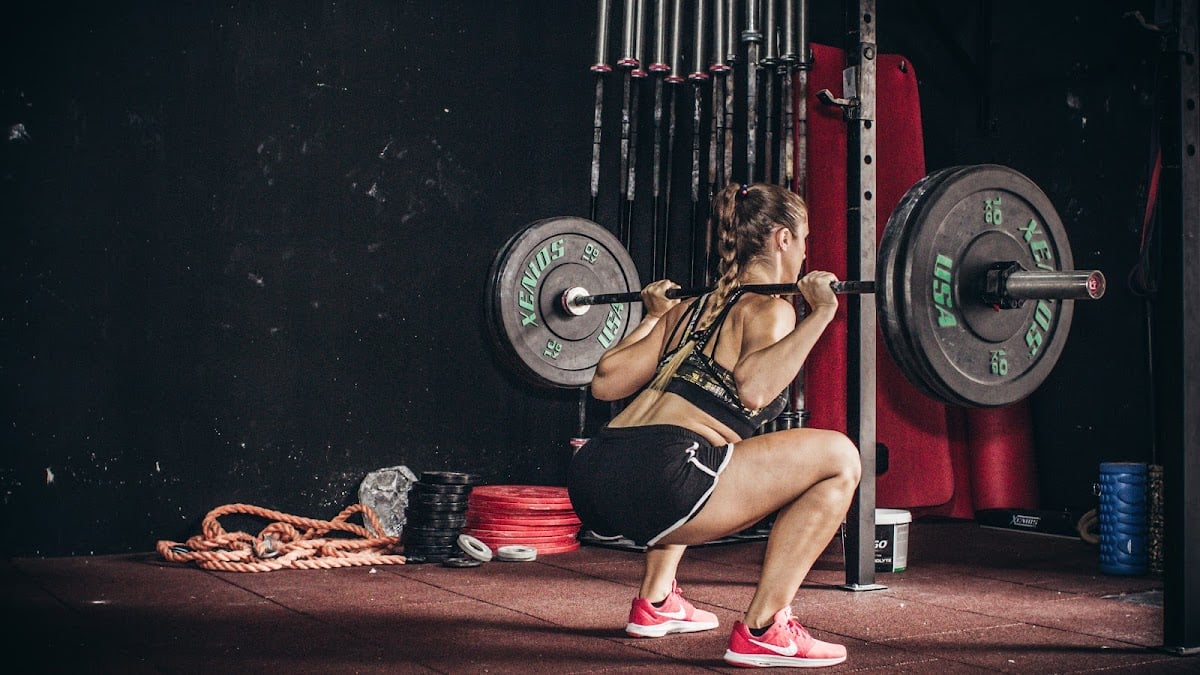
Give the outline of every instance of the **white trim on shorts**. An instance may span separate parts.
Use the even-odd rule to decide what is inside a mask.
[[[701,495],[687,515],[677,521],[662,532],[648,540],[647,546],[652,546],[693,518],[700,509],[707,501],[719,481],[720,474],[724,471],[731,459],[734,449],[734,443],[726,443],[727,452],[723,460],[712,475],[714,479],[708,490]],[[703,467],[705,473],[710,473],[707,467]]]

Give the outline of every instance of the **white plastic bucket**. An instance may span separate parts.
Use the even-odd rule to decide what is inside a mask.
[[[907,510],[882,508],[875,510],[875,572],[903,572],[907,566],[909,528],[912,521],[911,513]]]

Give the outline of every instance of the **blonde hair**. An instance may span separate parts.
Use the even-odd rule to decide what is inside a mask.
[[[770,236],[780,227],[787,227],[795,236],[800,237],[802,223],[807,223],[807,207],[802,197],[780,186],[763,183],[749,185],[730,184],[714,196],[709,217],[710,226],[715,233],[719,276],[716,286],[697,323],[695,331],[683,337],[683,342],[650,383],[652,389],[663,390],[680,365],[695,349],[695,332],[703,332],[710,327],[736,288],[739,275],[755,259],[765,254]]]

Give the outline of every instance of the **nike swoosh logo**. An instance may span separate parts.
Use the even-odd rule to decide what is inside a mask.
[[[656,612],[659,616],[664,617],[670,619],[675,619],[682,620],[686,618],[686,611],[682,609],[674,612]]]
[[[779,655],[788,657],[796,655],[798,648],[794,641],[790,642],[787,647],[781,647],[777,645],[759,641],[752,638],[748,641],[756,645],[769,650]]]

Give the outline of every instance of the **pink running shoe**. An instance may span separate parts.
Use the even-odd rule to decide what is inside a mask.
[[[686,633],[712,629],[718,627],[718,619],[714,614],[696,608],[681,596],[681,591],[673,580],[671,592],[660,607],[655,607],[646,599],[637,597],[633,600],[626,629],[627,634],[634,637],[661,637],[671,633]]]
[[[755,637],[741,620],[735,623],[724,659],[727,663],[744,667],[819,667],[835,665],[846,660],[847,653],[844,646],[816,640],[793,616],[789,605],[775,614],[773,624],[762,637]]]

